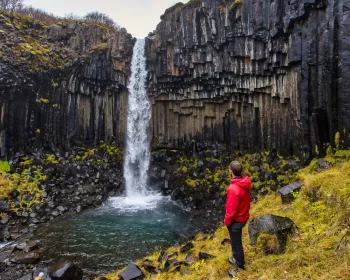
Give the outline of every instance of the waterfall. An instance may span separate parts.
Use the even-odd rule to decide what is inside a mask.
[[[147,184],[148,180],[148,174],[150,163],[150,136],[151,134],[150,127],[152,111],[150,102],[148,98],[146,87],[146,79],[147,77],[145,51],[145,39],[138,39],[134,47],[131,68],[131,75],[128,87],[129,92],[128,99],[126,149],[124,155],[124,177],[126,185],[126,197],[120,198],[111,198],[114,207],[124,211],[131,211],[147,209],[152,209],[156,207],[158,202],[162,197],[149,189]]]
[[[131,75],[128,87],[129,92],[128,101],[127,124],[127,136],[124,169],[124,177],[126,184],[127,197],[142,196],[147,195],[147,189],[148,173],[150,161],[150,133],[151,111],[151,105],[148,99],[146,87],[146,79],[147,75],[146,66],[146,59],[144,55],[145,45],[145,39],[138,39],[134,47],[131,68]]]

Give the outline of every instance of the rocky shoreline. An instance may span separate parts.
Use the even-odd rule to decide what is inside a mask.
[[[111,196],[119,196],[123,194],[124,188],[124,183],[122,179],[122,152],[117,146],[102,145],[95,148],[75,148],[69,157],[63,157],[59,155],[47,154],[38,151],[26,156],[18,154],[12,160],[12,172],[16,170],[14,167],[24,166],[20,162],[31,160],[31,168],[42,165],[44,174],[48,177],[46,181],[40,184],[45,202],[34,206],[28,211],[8,211],[6,219],[2,219],[0,228],[2,233],[3,241],[17,241],[9,247],[0,250],[0,279],[17,279],[32,272],[42,265],[46,269],[49,265],[44,261],[40,262],[40,243],[31,247],[33,234],[37,228],[54,219],[63,218],[76,215],[86,210],[98,207]],[[259,195],[276,191],[290,182],[294,182],[296,173],[303,165],[298,158],[283,158],[274,151],[248,155],[244,155],[236,151],[230,151],[223,146],[217,145],[202,147],[194,145],[194,149],[180,150],[174,150],[166,149],[153,151],[151,160],[150,177],[150,183],[154,188],[180,205],[194,218],[201,217],[204,223],[202,232],[207,233],[213,232],[220,224],[222,219],[225,200],[225,190],[229,182],[229,177],[226,171],[229,162],[235,158],[241,160],[247,174],[253,179],[253,201]],[[329,162],[318,160],[317,165],[320,169],[331,166]],[[195,236],[183,236],[181,245],[184,245]],[[11,193],[6,203],[17,200],[16,195]],[[89,279],[97,275],[84,275],[85,279]],[[5,198],[2,202],[3,207],[1,211],[5,210]],[[19,277],[9,278],[11,273]],[[24,249],[29,246],[32,250]]]

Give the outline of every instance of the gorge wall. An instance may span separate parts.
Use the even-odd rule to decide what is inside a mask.
[[[118,30],[91,22],[75,21],[66,21],[58,22],[50,26],[27,17],[0,11],[0,150],[1,156],[8,155],[14,152],[23,151],[32,146],[48,147],[54,150],[68,151],[71,145],[78,143],[95,144],[101,141],[115,141],[121,144],[124,140],[124,134],[126,127],[126,87],[129,75],[133,47],[135,40],[124,29]]]
[[[219,0],[193,0],[186,4],[178,4],[166,11],[155,31],[148,36],[146,50],[148,60],[149,80],[149,92],[153,105],[153,146],[184,147],[193,140],[209,144],[218,142],[225,143],[236,149],[251,151],[265,149],[276,149],[285,153],[293,153],[307,158],[317,150],[323,152],[326,143],[332,143],[336,132],[341,132],[342,145],[350,145],[349,133],[350,129],[350,3],[345,0],[268,0],[245,0],[241,1]]]

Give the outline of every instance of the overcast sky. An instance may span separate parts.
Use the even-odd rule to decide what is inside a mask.
[[[24,0],[24,4],[33,6],[33,7],[42,9],[50,13],[61,16],[72,13],[82,16],[91,11],[98,11],[106,14],[115,20],[115,22],[124,27],[135,37],[142,38],[155,29],[160,20],[160,15],[164,13],[164,10],[181,0]],[[189,0],[184,0],[183,3],[187,3]]]

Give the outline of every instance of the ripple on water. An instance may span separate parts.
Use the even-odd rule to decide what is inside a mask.
[[[142,258],[158,249],[172,245],[183,235],[191,235],[202,229],[200,221],[194,220],[179,207],[173,204],[169,199],[156,196],[152,199],[146,200],[148,207],[136,210],[136,206],[140,199],[136,199],[132,204],[130,200],[119,198],[113,198],[104,206],[99,209],[87,212],[74,217],[53,221],[39,229],[35,238],[40,240],[43,251],[43,259],[51,261],[55,261],[63,258],[74,262],[83,268],[86,272],[105,273],[113,271],[115,267],[125,265],[131,260]],[[116,207],[117,203],[125,206],[125,209],[120,206]],[[128,205],[135,207],[128,211]]]

